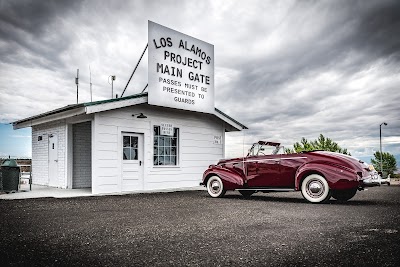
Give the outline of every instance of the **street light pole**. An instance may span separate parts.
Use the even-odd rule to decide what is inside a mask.
[[[380,124],[380,164],[382,175],[383,173],[383,167],[382,152],[382,133],[381,135],[382,131],[381,129],[382,124],[386,126],[387,124],[388,123],[384,122]]]

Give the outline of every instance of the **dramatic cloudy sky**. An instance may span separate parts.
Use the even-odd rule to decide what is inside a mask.
[[[116,93],[121,93],[147,42],[147,20],[153,21],[215,45],[215,94],[217,107],[250,128],[248,131],[227,134],[227,156],[241,155],[243,140],[247,145],[259,139],[281,141],[286,147],[303,138],[316,139],[321,132],[349,150],[353,155],[361,158],[370,156],[379,149],[379,126],[383,121],[389,124],[383,128],[384,150],[397,155],[400,151],[400,1],[375,0],[345,1],[218,1],[214,0],[174,1],[159,0],[109,1],[46,1],[0,0],[0,116],[2,140],[12,136],[3,124],[76,102],[75,69],[80,68],[80,101],[89,101],[89,64],[92,72],[93,100],[109,99],[111,92],[107,78],[112,74],[117,76],[114,86]],[[124,95],[139,93],[147,83],[147,61],[145,59]],[[30,134],[16,131],[17,138],[11,138],[9,143],[26,144],[22,140]],[[20,153],[0,147],[1,153]],[[30,147],[26,146],[26,154],[30,154]]]

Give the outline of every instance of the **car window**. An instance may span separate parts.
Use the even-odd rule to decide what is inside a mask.
[[[260,145],[256,143],[255,143],[249,151],[248,156],[257,156],[258,154],[259,148],[260,150],[261,145]]]
[[[257,143],[255,143],[250,150],[248,156],[258,156],[267,155],[280,154],[284,154],[284,149],[283,147],[279,147],[279,149],[278,153],[276,153],[276,149],[278,149],[274,146],[270,146],[266,145],[264,146]]]
[[[284,147],[285,146],[281,146],[277,149],[279,150],[274,154],[286,154]]]

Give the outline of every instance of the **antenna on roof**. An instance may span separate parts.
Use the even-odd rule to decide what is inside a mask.
[[[108,83],[111,84],[111,88],[112,89],[111,92],[111,98],[112,100],[114,96],[113,95],[113,83],[115,79],[116,81],[116,76],[114,75],[110,75],[108,78]],[[111,83],[110,82],[110,76],[111,78]]]
[[[91,69],[89,64],[90,78],[90,91],[91,103],[92,101],[92,89],[91,74]]]
[[[79,77],[79,69],[77,69],[77,78],[76,76],[75,81],[77,88],[77,105],[78,103],[78,91]]]

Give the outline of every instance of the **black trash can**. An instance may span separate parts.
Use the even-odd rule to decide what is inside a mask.
[[[14,191],[18,191],[19,181],[20,172],[20,168],[17,163],[16,160],[12,159],[8,159],[4,160],[1,166],[1,173],[2,187],[2,191],[6,192],[7,193]]]

